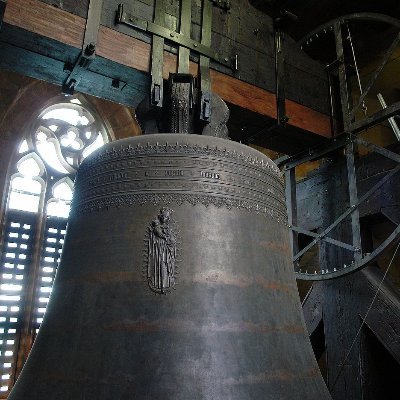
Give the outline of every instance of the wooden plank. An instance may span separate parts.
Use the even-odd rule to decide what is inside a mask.
[[[357,290],[356,273],[346,277],[323,282],[324,302],[323,308],[324,312],[324,323],[327,354],[328,376],[328,387],[334,400],[361,400],[360,365],[359,354],[360,338],[356,336],[360,323],[356,312],[360,299]]]
[[[36,0],[9,0],[5,11],[4,22],[55,40],[80,49],[82,44],[85,24],[85,19]],[[276,117],[275,94],[259,88],[217,71],[212,71],[212,90],[225,100],[244,108],[272,118]],[[96,53],[105,58],[141,71],[149,73],[150,44],[146,43],[101,25]],[[329,117],[295,102],[287,100],[287,111],[291,125],[325,137],[331,137]],[[164,77],[166,78],[170,72],[176,72],[177,56],[166,52],[165,56]],[[191,72],[197,75],[197,64],[191,63],[190,68]]]
[[[248,0],[230,0],[231,7],[229,12],[223,12],[217,7],[213,7],[212,35],[212,47],[216,50],[223,49],[228,56],[239,55],[240,79],[274,93],[275,87],[273,25],[271,18],[248,5]],[[326,74],[320,63],[307,56],[292,38],[285,36],[285,42],[287,97],[294,101],[326,114],[330,113],[327,99],[328,85]],[[146,42],[151,43],[150,35],[120,24],[115,25],[115,12],[121,0],[104,0],[101,24],[119,32]],[[152,20],[154,13],[154,0],[137,0],[129,2],[124,2],[125,9],[137,17],[146,20]],[[191,30],[192,40],[201,41],[202,1],[192,1],[192,25]],[[64,0],[58,2],[57,6],[63,10],[85,18],[89,0]],[[179,11],[179,0],[166,2],[165,6],[166,18],[166,27],[174,30],[178,29]],[[211,61],[212,68],[221,72],[234,76],[232,71],[227,71],[225,67]],[[54,5],[54,0],[40,0],[50,5]],[[173,46],[167,49],[176,54],[177,49]]]
[[[37,0],[12,0],[7,2],[4,18],[4,22],[13,25],[18,26],[24,29],[59,41],[74,47],[81,48],[83,40],[86,21],[84,18],[79,17],[43,3]]]

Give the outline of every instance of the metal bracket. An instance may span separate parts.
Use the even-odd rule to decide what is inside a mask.
[[[233,68],[231,58],[215,51],[208,46],[206,46],[189,38],[182,34],[159,25],[155,23],[138,18],[132,14],[125,11],[124,10],[123,4],[119,4],[117,13],[116,22],[125,24],[132,27],[152,34],[174,43],[176,45],[185,47],[201,55],[203,55],[229,68]]]
[[[69,63],[65,63],[64,67],[64,71],[68,73],[68,76],[62,85],[62,93],[69,95],[73,95],[75,90],[81,79],[84,72],[89,66],[93,59],[85,56],[85,53],[81,53],[78,57],[77,61],[73,65]],[[90,48],[94,50],[94,46]]]
[[[66,64],[63,70],[70,73],[62,85],[62,92],[69,95],[73,94],[76,87],[81,79],[83,72],[89,68],[90,63],[94,60],[98,33],[100,22],[103,3],[103,0],[90,0],[88,8],[88,14],[86,22],[85,32],[82,46],[82,50],[75,63],[72,67],[70,65]]]
[[[157,36],[153,36],[152,41],[151,70],[151,78],[152,76],[150,92],[150,104],[159,108],[163,106],[164,91],[163,76],[163,60],[164,42],[164,38]],[[155,10],[154,21],[159,24],[165,24],[165,7],[164,0],[155,0]],[[123,15],[123,7],[121,4],[118,8],[117,19],[121,12]]]

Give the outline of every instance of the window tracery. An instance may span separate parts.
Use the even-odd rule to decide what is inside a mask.
[[[62,250],[73,191],[73,181],[75,172],[84,158],[108,141],[106,129],[101,120],[82,98],[74,97],[57,102],[45,108],[32,123],[29,130],[19,144],[15,156],[11,172],[2,244],[0,286],[0,398],[6,398],[22,367],[17,358],[25,360],[27,356],[24,352],[32,343],[42,321],[52,288],[54,278]]]

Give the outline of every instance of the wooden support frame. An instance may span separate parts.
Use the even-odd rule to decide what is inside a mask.
[[[400,236],[400,225],[398,224],[391,234],[371,253],[363,254],[361,245],[360,222],[360,214],[359,209],[365,201],[372,197],[379,189],[400,171],[400,156],[390,150],[383,148],[351,135],[341,137],[334,145],[336,149],[345,147],[349,198],[349,207],[336,218],[332,223],[317,234],[292,223],[294,214],[292,210],[297,210],[296,185],[294,179],[294,173],[295,167],[310,160],[311,154],[304,158],[289,162],[290,157],[285,165],[286,188],[287,194],[286,199],[288,211],[290,236],[293,252],[293,261],[295,268],[295,274],[297,279],[316,281],[332,279],[352,273],[370,264],[380,256],[385,249],[396,241]],[[354,158],[355,144],[365,147],[389,159],[398,163],[395,167],[365,192],[362,196],[358,197],[355,164]],[[353,260],[350,265],[336,266],[332,269],[322,269],[313,273],[296,268],[302,256],[314,246],[322,242],[329,243],[353,253]],[[349,216],[351,220],[352,245],[328,237],[327,235],[345,221]],[[296,241],[299,233],[303,234],[312,238],[311,242],[299,250]],[[312,158],[319,158],[328,153],[332,148],[328,147],[319,152],[317,156]]]
[[[400,332],[400,300],[396,291],[389,283],[385,282],[381,285],[383,273],[375,267],[369,267],[357,273],[357,307],[354,311],[365,323],[382,343],[397,362],[400,363],[400,344],[398,336],[398,332]],[[323,287],[321,283],[314,283],[303,302],[303,311],[308,332],[311,337],[324,317],[323,307],[325,301]],[[372,300],[377,292],[377,297],[367,315],[366,314],[370,306]]]
[[[4,17],[4,23],[21,28],[25,30],[66,44],[75,48],[81,48],[86,23],[85,19],[36,0],[8,0]],[[228,102],[267,117],[276,118],[276,98],[275,94],[214,70],[210,70],[211,90]],[[151,48],[149,44],[106,27],[100,26],[98,40],[96,48],[96,55],[142,72],[149,73]],[[290,125],[326,138],[331,137],[330,121],[328,116],[290,100],[286,100],[286,113],[290,118]],[[177,71],[177,56],[164,51],[164,62],[163,75],[164,79]],[[192,74],[197,76],[198,65],[190,61],[189,69]]]

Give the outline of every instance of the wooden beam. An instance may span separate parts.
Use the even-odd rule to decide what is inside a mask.
[[[362,276],[364,281],[363,290],[365,290],[365,295],[359,297],[364,301],[360,303],[359,313],[362,319],[365,318],[365,323],[386,348],[396,361],[400,364],[400,300],[399,291],[386,281],[381,284],[383,273],[378,269],[374,267],[368,267],[361,271]],[[376,297],[372,307],[369,309],[372,300],[376,294]],[[366,319],[365,316],[368,310],[369,312]]]
[[[323,316],[323,306],[324,296],[321,283],[314,283],[303,301],[302,306],[305,322],[310,337],[321,323]]]
[[[81,48],[84,34],[85,19],[36,0],[9,0],[5,11],[4,22],[34,33],[56,40],[76,48]],[[276,118],[276,105],[275,94],[219,72],[212,70],[212,90],[226,101],[268,117]],[[143,72],[148,73],[150,68],[150,45],[135,38],[123,34],[107,27],[101,25],[96,52],[97,55]],[[331,137],[329,117],[293,101],[287,100],[287,113],[290,119],[288,124],[324,137]],[[168,77],[169,73],[176,72],[177,68],[177,56],[164,51],[164,78]],[[197,76],[197,64],[190,63],[190,72]]]

